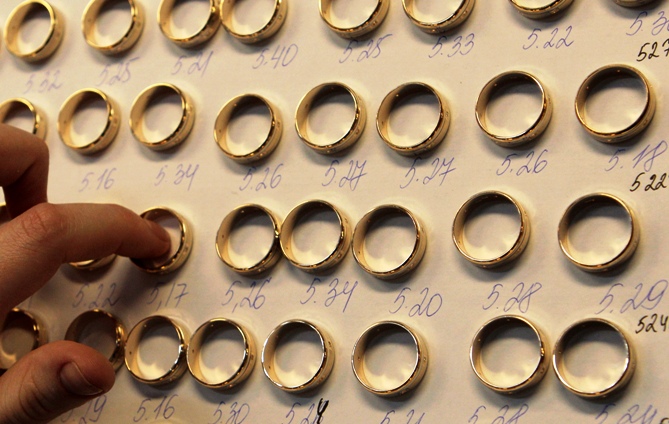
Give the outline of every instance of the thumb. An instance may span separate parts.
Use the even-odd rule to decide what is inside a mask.
[[[16,363],[0,378],[0,423],[35,424],[48,422],[62,414],[87,402],[111,389],[115,378],[115,373],[109,361],[97,351],[87,346],[67,341],[60,341],[47,344],[31,352]]]

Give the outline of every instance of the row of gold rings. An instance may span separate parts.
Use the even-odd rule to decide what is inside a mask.
[[[351,234],[348,218],[331,203],[320,200],[311,200],[303,203],[293,208],[282,224],[275,214],[266,208],[256,204],[248,204],[237,207],[223,219],[216,236],[216,250],[221,260],[233,270],[243,275],[252,275],[264,272],[278,262],[281,251],[291,264],[304,271],[313,273],[322,272],[338,264],[343,259],[351,244],[356,262],[368,273],[380,279],[391,279],[400,277],[415,269],[424,256],[427,243],[426,233],[421,222],[407,209],[401,206],[389,204],[376,207],[362,217]],[[370,227],[386,216],[407,216],[411,221],[416,233],[411,254],[398,265],[390,270],[375,268],[369,264],[365,252],[365,242]],[[335,248],[324,258],[313,263],[301,261],[293,252],[293,234],[296,226],[310,215],[322,211],[335,213],[339,227],[339,234]],[[235,263],[229,252],[231,232],[248,217],[258,215],[269,218],[272,226],[273,238],[269,248],[262,258],[252,265],[242,265]]]
[[[630,382],[636,366],[636,358],[634,352],[624,331],[616,324],[600,318],[589,318],[577,322],[568,327],[559,337],[552,354],[553,368],[563,386],[573,393],[585,398],[604,398],[624,388]],[[545,337],[539,328],[526,318],[515,315],[504,315],[492,319],[487,322],[478,330],[473,339],[470,350],[470,362],[475,374],[482,383],[496,392],[508,395],[513,395],[534,386],[541,381],[549,368],[548,360],[549,354]],[[614,382],[605,387],[597,389],[589,389],[581,388],[569,381],[567,376],[564,355],[575,338],[589,331],[603,329],[615,331],[622,340],[626,357],[623,371]],[[521,381],[502,385],[491,380],[484,371],[482,353],[483,346],[488,342],[492,335],[502,329],[514,326],[520,326],[528,328],[532,331],[536,339],[536,345],[538,357],[536,364],[527,377]]]
[[[580,197],[567,207],[558,225],[558,239],[561,250],[570,261],[581,269],[590,272],[606,272],[621,265],[631,258],[639,244],[640,236],[640,231],[635,212],[619,197],[605,193],[597,192]],[[498,191],[491,190],[478,193],[467,200],[460,208],[456,214],[452,228],[452,238],[457,249],[468,261],[482,268],[494,268],[510,262],[518,258],[524,250],[529,240],[530,232],[530,222],[527,213],[521,204],[508,194]],[[569,230],[575,218],[594,205],[612,206],[621,209],[626,215],[630,228],[630,235],[624,247],[612,257],[607,259],[602,262],[590,263],[578,259],[573,253],[569,240]],[[473,255],[468,251],[465,242],[464,228],[472,212],[483,206],[498,203],[512,204],[516,211],[520,222],[518,234],[509,249],[494,258],[480,258]]]

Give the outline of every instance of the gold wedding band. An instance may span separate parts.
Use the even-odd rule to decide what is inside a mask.
[[[470,262],[482,268],[492,268],[497,267],[512,261],[519,257],[524,250],[529,240],[530,232],[530,222],[526,212],[520,203],[519,203],[512,197],[500,191],[484,191],[473,196],[466,201],[459,209],[454,220],[452,230],[452,238],[459,252]],[[518,235],[510,249],[498,256],[493,258],[478,258],[469,253],[464,242],[464,227],[472,212],[483,205],[495,204],[496,203],[505,203],[510,204],[516,209],[520,222]]]
[[[94,309],[84,312],[75,318],[66,331],[64,339],[71,341],[80,342],[85,331],[91,324],[95,323],[106,324],[110,324],[113,329],[114,333],[115,346],[111,354],[108,359],[116,371],[123,365],[125,352],[126,336],[126,330],[124,325],[118,318],[111,314],[100,309]]]
[[[593,193],[579,198],[572,203],[565,211],[560,221],[558,228],[558,238],[560,246],[563,252],[571,262],[584,271],[593,272],[605,272],[629,260],[634,253],[639,243],[640,235],[640,229],[634,211],[621,199],[613,195],[605,193]],[[631,231],[630,236],[626,243],[625,247],[612,258],[600,263],[591,264],[582,262],[575,258],[572,252],[568,236],[570,227],[572,223],[578,215],[594,205],[611,205],[622,209],[627,216]]]
[[[334,365],[335,353],[333,343],[328,333],[314,324],[305,320],[296,319],[283,322],[273,329],[265,341],[263,348],[261,359],[263,370],[268,379],[277,387],[287,392],[294,393],[301,393],[316,388],[324,382],[330,374]],[[282,381],[276,373],[275,356],[277,348],[281,340],[289,332],[300,328],[315,332],[319,339],[321,350],[321,360],[315,373],[305,382],[294,385],[288,385]]]
[[[599,318],[588,318],[573,324],[564,331],[556,343],[553,353],[553,367],[557,376],[564,387],[573,393],[584,398],[597,399],[604,398],[624,388],[630,381],[634,373],[636,366],[636,355],[627,335],[619,326],[609,321]],[[577,387],[571,383],[566,375],[565,354],[569,347],[571,341],[581,335],[597,329],[603,329],[612,330],[620,336],[625,352],[626,357],[623,371],[616,381],[606,387],[596,390],[584,389]]]
[[[296,267],[304,271],[312,273],[325,271],[339,263],[345,256],[350,244],[351,238],[351,232],[348,218],[333,205],[328,202],[320,200],[313,200],[302,203],[291,210],[284,220],[280,234],[280,243],[284,256]],[[331,211],[336,215],[340,228],[337,244],[335,248],[323,259],[315,263],[302,263],[295,256],[293,250],[293,233],[295,228],[301,220],[313,213],[322,211]]]
[[[76,262],[71,262],[68,264],[76,269],[90,271],[94,271],[105,267],[111,264],[115,260],[117,256],[116,254],[114,254],[101,258],[95,259]]]
[[[183,48],[191,48],[199,45],[209,40],[217,32],[220,22],[218,12],[218,2],[215,0],[209,0],[209,15],[206,22],[193,34],[188,35],[184,37],[177,37],[171,30],[173,9],[178,0],[161,0],[158,10],[158,20],[159,26],[162,32],[170,41]]]
[[[219,390],[228,390],[238,385],[248,378],[253,370],[256,358],[256,348],[254,340],[244,327],[232,320],[221,318],[216,318],[208,321],[202,325],[196,330],[191,339],[188,347],[187,360],[188,368],[192,376],[200,383],[206,387]],[[244,346],[244,350],[241,363],[231,376],[223,381],[214,381],[206,376],[202,368],[201,358],[203,347],[211,335],[228,328],[232,328],[241,335]],[[227,356],[226,352],[221,352],[221,356]]]
[[[550,122],[553,108],[552,102],[547,92],[541,82],[535,77],[527,72],[519,71],[507,71],[495,77],[486,84],[479,95],[476,105],[475,113],[477,122],[479,126],[486,134],[490,138],[499,145],[507,147],[517,146],[530,141],[542,134]],[[487,121],[487,111],[490,99],[502,89],[510,85],[523,84],[528,82],[537,86],[541,92],[542,104],[540,114],[530,127],[515,135],[502,135],[494,133],[488,126]]]
[[[445,137],[449,127],[450,121],[450,113],[447,102],[440,93],[430,86],[426,84],[417,82],[412,82],[401,85],[386,95],[381,104],[378,111],[376,124],[378,133],[386,144],[395,151],[403,155],[419,155],[436,147]],[[439,118],[434,128],[427,138],[409,146],[401,146],[392,140],[389,132],[390,118],[391,113],[399,103],[413,96],[423,94],[427,94],[436,98],[439,105]]]
[[[461,0],[458,6],[450,16],[433,22],[422,21],[416,17],[414,9],[416,0],[402,0],[403,7],[406,14],[414,25],[418,26],[423,31],[430,34],[440,34],[452,30],[465,22],[470,15],[475,4],[475,0]]]
[[[26,0],[17,6],[11,13],[7,21],[4,33],[4,37],[7,47],[11,54],[28,62],[34,62],[42,60],[50,56],[56,51],[62,40],[64,32],[64,22],[61,17],[61,14],[47,2],[43,0]],[[48,12],[50,20],[49,30],[46,38],[38,47],[33,50],[27,51],[22,50],[20,44],[20,30],[28,15],[39,8],[43,8]]]
[[[397,205],[388,204],[376,207],[363,216],[356,226],[354,230],[352,242],[353,255],[357,263],[368,273],[378,278],[387,280],[401,277],[416,268],[423,258],[427,244],[427,238],[423,226],[416,216],[409,210],[401,206]],[[382,270],[374,269],[368,262],[366,256],[364,247],[366,237],[371,226],[380,220],[389,216],[398,216],[396,215],[408,216],[411,220],[416,233],[414,243],[411,254],[399,265],[390,270]]]
[[[57,127],[60,137],[64,144],[71,149],[85,155],[96,153],[108,147],[116,137],[120,126],[120,109],[114,100],[98,89],[82,89],[69,96],[61,107],[58,118]],[[81,105],[96,99],[100,99],[105,102],[107,114],[107,120],[101,134],[97,136],[94,140],[86,141],[84,145],[76,143],[72,136],[72,122]]]
[[[13,98],[5,101],[0,104],[0,122],[4,122],[7,116],[22,109],[27,109],[32,116],[33,120],[32,130],[31,131],[34,135],[43,140],[45,139],[47,127],[47,121],[42,111],[35,106],[29,101],[23,98]]]
[[[96,27],[99,16],[103,7],[111,1],[113,2],[118,0],[91,0],[86,7],[82,19],[82,30],[86,41],[88,45],[105,54],[110,55],[115,55],[123,52],[131,48],[138,40],[142,33],[144,25],[144,14],[141,5],[134,0],[127,0],[130,8],[131,20],[130,26],[122,37],[108,44],[101,44],[96,35]]]
[[[656,106],[656,99],[651,85],[647,78],[637,69],[627,65],[619,64],[603,66],[590,74],[580,86],[575,101],[575,107],[577,118],[586,131],[597,140],[604,143],[618,143],[629,139],[641,133],[650,123],[654,115]],[[599,131],[592,127],[586,116],[586,104],[589,96],[595,87],[609,80],[625,77],[630,77],[638,80],[643,83],[645,94],[645,102],[644,109],[634,122],[624,128],[613,131]]]
[[[224,218],[219,228],[216,238],[216,250],[220,259],[229,267],[233,270],[243,275],[252,275],[259,274],[273,267],[281,257],[280,236],[280,224],[278,219],[271,211],[264,207],[256,204],[246,204],[236,208]],[[229,252],[230,236],[235,226],[245,219],[257,215],[265,216],[270,219],[273,231],[273,239],[269,249],[259,261],[249,266],[237,265],[231,257]]]
[[[237,0],[221,0],[220,13],[220,19],[222,24],[229,34],[244,43],[250,44],[259,42],[273,36],[282,26],[287,14],[288,0],[274,0],[274,9],[270,18],[260,29],[249,32],[243,32],[235,26],[233,16],[233,11]]]
[[[361,23],[351,27],[341,27],[336,25],[332,19],[332,3],[338,0],[319,0],[319,7],[320,15],[330,29],[343,38],[354,39],[362,36],[376,29],[384,20],[388,12],[390,4],[390,0],[378,0],[376,6],[370,15]]]
[[[47,334],[42,324],[42,321],[34,314],[23,309],[17,308],[13,308],[7,315],[0,330],[0,334],[14,325],[20,325],[21,320],[27,324],[24,328],[29,327],[33,341],[30,350],[34,350],[48,342]],[[4,368],[0,367],[0,375],[7,371],[8,368]]]
[[[189,335],[182,326],[173,319],[165,316],[155,315],[141,320],[130,332],[126,341],[125,362],[126,367],[135,379],[145,384],[153,386],[159,386],[168,384],[178,379],[183,375],[187,368],[186,359],[189,340]],[[140,343],[149,331],[156,328],[164,328],[165,326],[174,330],[177,337],[178,345],[173,363],[165,373],[156,377],[146,375],[140,366],[139,349]]]
[[[649,4],[657,0],[614,0],[616,4],[617,4],[624,7],[632,7],[630,8],[643,6]]]
[[[402,395],[414,389],[422,380],[426,372],[428,365],[428,354],[427,347],[422,337],[408,326],[402,323],[395,321],[382,321],[372,325],[363,332],[356,342],[353,349],[351,361],[354,374],[363,387],[370,392],[379,396],[386,397],[393,397]],[[410,376],[398,386],[388,389],[375,387],[369,380],[365,373],[365,355],[370,342],[376,338],[382,333],[398,329],[409,334],[411,337],[416,350],[416,356]]]
[[[538,383],[542,380],[550,366],[547,360],[548,356],[546,349],[544,336],[538,327],[525,318],[515,315],[504,315],[492,319],[487,322],[479,329],[474,337],[470,350],[470,363],[476,375],[483,384],[494,391],[507,395],[512,395],[531,387]],[[495,332],[513,326],[529,327],[536,337],[537,347],[539,357],[535,367],[527,378],[520,382],[509,385],[500,385],[490,380],[483,369],[483,364],[482,351],[483,347],[488,340]]]
[[[248,163],[260,160],[266,157],[273,152],[278,145],[282,135],[282,124],[279,112],[271,103],[261,96],[254,94],[246,94],[235,97],[223,106],[219,113],[215,122],[214,137],[218,145],[226,156],[240,163]],[[231,120],[250,106],[255,106],[260,104],[268,109],[270,120],[270,128],[263,142],[258,147],[251,151],[243,153],[233,153],[228,144],[227,130]]]
[[[166,274],[174,271],[180,268],[186,261],[192,249],[193,239],[193,234],[190,226],[183,216],[171,209],[164,207],[156,207],[144,211],[140,216],[143,218],[154,222],[162,218],[172,218],[178,220],[180,228],[180,238],[179,245],[175,253],[166,258],[159,258],[155,260],[147,259],[132,258],[131,261],[142,270],[152,274]]]
[[[190,99],[187,94],[172,84],[166,83],[160,83],[151,86],[142,91],[134,101],[132,105],[130,116],[130,125],[132,132],[136,139],[146,146],[153,150],[165,150],[176,146],[182,143],[186,138],[192,129],[195,121],[195,109]],[[159,100],[160,96],[174,94],[178,95],[181,101],[182,116],[176,128],[165,138],[161,140],[149,140],[144,133],[143,124],[146,111],[152,101]]]
[[[556,15],[564,10],[572,4],[573,0],[555,0],[543,6],[533,7],[521,5],[528,0],[509,0],[514,7],[524,16],[531,19],[542,19],[551,17]]]
[[[338,82],[331,82],[322,84],[310,90],[301,100],[296,111],[296,128],[298,135],[307,146],[322,154],[333,154],[343,150],[353,145],[359,138],[363,132],[366,121],[366,110],[363,102],[356,92],[346,85]],[[308,122],[309,116],[314,107],[318,102],[338,94],[343,93],[349,95],[353,101],[355,112],[353,121],[347,131],[342,137],[335,141],[328,140],[325,144],[318,144],[313,141],[309,135],[308,128]]]

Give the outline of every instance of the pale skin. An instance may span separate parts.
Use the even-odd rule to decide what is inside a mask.
[[[0,124],[0,182],[12,220],[0,226],[0,329],[7,312],[34,293],[50,280],[63,263],[80,261],[103,257],[114,253],[124,256],[140,258],[158,257],[166,252],[170,245],[169,235],[163,228],[118,205],[82,204],[52,204],[47,202],[47,180],[49,164],[48,148],[43,141],[19,129]],[[93,349],[73,342],[56,341],[47,344],[26,355],[0,377],[0,423],[34,423],[47,422],[70,410],[110,390],[114,383],[115,373],[107,358]]]

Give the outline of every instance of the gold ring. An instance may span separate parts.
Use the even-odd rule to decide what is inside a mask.
[[[48,340],[47,334],[40,319],[32,313],[20,308],[13,308],[6,316],[2,328],[0,329],[0,333],[2,333],[12,326],[17,326],[21,325],[21,321],[25,322],[25,327],[21,327],[28,329],[32,332],[33,343],[30,348],[31,351],[36,349],[46,343]],[[0,365],[0,376],[9,369]],[[20,359],[21,358],[15,358],[14,363]]]
[[[29,101],[23,98],[13,98],[5,101],[0,104],[0,122],[4,122],[8,115],[22,109],[27,109],[32,116],[33,120],[32,130],[32,134],[43,140],[45,139],[47,127],[47,121],[42,111],[35,106]]]
[[[362,36],[372,31],[380,25],[384,20],[388,12],[390,4],[390,0],[378,0],[375,8],[365,21],[352,27],[342,27],[335,25],[332,19],[332,3],[337,0],[319,0],[319,7],[320,15],[330,29],[343,38],[354,39]]]
[[[640,235],[640,229],[634,212],[624,201],[617,197],[606,193],[593,193],[579,198],[572,203],[563,214],[558,227],[558,238],[560,246],[563,252],[571,262],[584,271],[593,272],[605,272],[627,261],[634,253],[639,243]],[[576,216],[583,212],[594,205],[611,205],[617,207],[622,208],[627,216],[631,230],[629,238],[624,248],[614,256],[604,262],[594,264],[581,262],[573,256],[568,236],[570,227]]]
[[[4,37],[7,45],[7,49],[15,56],[29,62],[34,62],[42,60],[52,55],[56,50],[62,41],[64,30],[64,23],[59,12],[55,9],[47,2],[43,0],[26,0],[17,6],[11,13],[7,21],[4,33]],[[43,8],[48,12],[50,19],[50,24],[49,31],[46,38],[36,49],[29,51],[25,51],[21,50],[19,40],[19,32],[26,18],[30,13],[39,8]]]
[[[218,2],[215,0],[209,0],[209,15],[206,22],[202,26],[196,33],[183,37],[178,37],[173,34],[171,26],[173,22],[171,18],[175,4],[178,0],[161,0],[158,11],[158,20],[159,26],[162,32],[170,41],[183,48],[191,48],[199,45],[209,40],[217,32],[220,22],[218,12]]]
[[[588,318],[573,324],[564,331],[556,343],[553,353],[553,367],[556,374],[563,386],[576,395],[586,398],[604,398],[624,388],[630,381],[634,373],[636,366],[636,355],[624,331],[617,325],[609,321],[599,318]],[[615,382],[604,388],[597,390],[591,390],[581,389],[571,384],[565,374],[565,367],[564,355],[571,341],[578,336],[593,330],[604,329],[614,330],[621,338],[626,353],[625,367],[622,373]]]
[[[273,329],[265,341],[262,353],[261,360],[264,373],[273,384],[284,391],[292,393],[301,393],[315,388],[323,383],[327,379],[331,372],[334,364],[335,354],[333,343],[328,333],[314,324],[304,320],[295,319],[283,322]],[[281,381],[276,372],[275,367],[275,357],[276,349],[281,340],[289,331],[304,327],[308,330],[315,332],[319,339],[322,352],[321,359],[317,371],[305,382],[295,385],[287,385]]]
[[[165,207],[156,207],[144,211],[140,216],[145,219],[150,220],[154,222],[162,218],[173,218],[178,220],[180,228],[180,238],[179,245],[175,253],[166,258],[159,258],[156,260],[135,258],[131,259],[134,264],[146,272],[154,274],[166,274],[174,271],[180,268],[186,261],[192,249],[193,239],[193,234],[188,223],[185,218],[173,210]]]
[[[116,258],[117,254],[113,254],[102,258],[95,259],[76,262],[71,262],[68,264],[76,269],[89,271],[93,271],[98,270],[107,266],[111,264]]]
[[[356,342],[353,349],[351,361],[354,374],[363,387],[370,392],[379,396],[386,397],[393,397],[402,395],[413,389],[420,383],[426,372],[428,365],[428,357],[427,346],[424,342],[421,336],[405,324],[395,321],[382,321],[372,325],[363,332]],[[380,333],[398,329],[407,333],[412,337],[416,351],[416,355],[411,374],[406,380],[396,387],[388,389],[377,388],[372,385],[365,374],[364,359],[367,348],[371,341],[377,337]]]
[[[386,95],[379,108],[377,116],[377,129],[379,134],[383,140],[390,148],[403,155],[418,155],[428,151],[436,147],[445,137],[449,127],[450,121],[450,113],[447,102],[440,93],[427,84],[416,82],[412,82],[401,85]],[[391,112],[402,101],[412,96],[421,94],[427,94],[437,98],[439,105],[439,118],[434,128],[428,137],[421,141],[410,146],[401,146],[392,141],[389,131],[389,124]]]
[[[274,9],[268,22],[261,28],[252,32],[242,32],[234,25],[233,14],[233,10],[237,0],[221,0],[220,13],[220,21],[229,34],[244,43],[250,44],[259,42],[273,36],[281,27],[286,17],[288,4],[287,0],[274,0]]]
[[[214,137],[218,145],[226,156],[240,163],[248,163],[261,160],[271,154],[279,144],[282,134],[282,124],[279,112],[271,103],[261,96],[254,94],[244,94],[236,97],[226,103],[219,113],[215,122]],[[233,153],[228,145],[227,132],[228,126],[231,120],[243,113],[246,108],[261,105],[268,109],[270,120],[270,128],[263,142],[256,148],[250,152],[240,153]]]
[[[542,19],[551,17],[556,15],[572,4],[573,0],[555,0],[543,6],[535,7],[524,6],[519,3],[523,3],[523,1],[515,0],[509,0],[514,7],[524,16],[531,19]]]
[[[146,146],[153,150],[165,150],[176,146],[182,143],[186,138],[192,129],[195,121],[195,110],[189,97],[181,90],[172,84],[166,83],[162,83],[152,85],[141,92],[133,102],[130,115],[130,125],[132,132],[136,139]],[[181,100],[182,116],[176,128],[165,138],[161,140],[149,140],[145,135],[142,127],[146,110],[151,102],[160,98],[162,95],[177,94]]]
[[[456,9],[451,15],[447,17],[434,22],[430,22],[422,21],[415,16],[414,7],[417,0],[402,0],[403,7],[406,14],[414,25],[418,26],[423,31],[430,34],[440,34],[451,30],[465,22],[470,15],[475,4],[475,0],[460,0],[459,6]]]
[[[353,145],[359,138],[363,132],[366,120],[366,110],[363,101],[351,88],[344,84],[336,82],[331,82],[322,84],[310,90],[301,100],[296,111],[296,128],[298,135],[307,146],[322,154],[333,154],[343,150]],[[309,135],[308,130],[308,118],[315,104],[332,96],[343,93],[348,94],[352,98],[355,111],[353,122],[349,128],[343,136],[334,142],[328,140],[326,144],[316,144]]]
[[[280,234],[280,224],[278,219],[271,211],[264,207],[256,204],[246,204],[236,208],[225,217],[220,226],[216,238],[216,250],[220,259],[229,267],[233,270],[243,275],[252,275],[259,274],[269,269],[275,265],[281,257],[281,251],[279,238]],[[249,217],[258,216],[265,216],[270,219],[273,231],[273,239],[268,251],[258,262],[248,266],[237,265],[230,256],[229,252],[230,236],[234,227],[242,222]]]
[[[542,134],[550,122],[553,108],[552,102],[547,92],[541,82],[535,77],[527,72],[519,71],[510,71],[501,74],[495,77],[486,84],[479,95],[476,105],[476,119],[479,126],[493,141],[499,145],[508,147],[520,145],[530,141]],[[542,100],[542,108],[539,115],[529,128],[516,135],[502,135],[494,133],[488,128],[486,115],[489,102],[492,96],[499,92],[499,90],[510,85],[522,84],[528,82],[535,85],[540,89]]]
[[[82,89],[69,96],[61,107],[60,112],[58,117],[57,128],[61,139],[66,146],[75,151],[86,155],[95,153],[105,149],[112,143],[118,132],[120,125],[120,109],[114,100],[98,89]],[[95,139],[90,141],[86,140],[84,145],[77,143],[72,136],[72,123],[81,105],[98,99],[105,101],[107,116],[107,120],[105,126],[100,134]]]
[[[576,96],[575,105],[576,114],[579,121],[586,131],[597,140],[604,143],[618,143],[629,139],[639,134],[649,125],[655,113],[656,99],[651,85],[647,78],[637,69],[627,65],[619,64],[603,66],[592,73],[591,73],[581,85]],[[614,131],[599,131],[592,127],[587,118],[586,113],[586,103],[589,96],[593,89],[599,85],[612,79],[622,78],[627,76],[639,80],[643,83],[645,92],[645,104],[644,109],[634,122],[624,128]]]
[[[519,203],[512,197],[500,191],[484,191],[473,196],[466,201],[459,209],[454,220],[452,230],[452,238],[459,252],[470,262],[482,268],[492,268],[497,267],[514,260],[523,252],[529,240],[530,232],[530,222],[526,212],[520,203]],[[498,256],[493,258],[478,258],[471,255],[466,248],[464,241],[464,228],[466,223],[472,212],[483,205],[492,204],[496,203],[505,203],[513,205],[519,217],[520,223],[518,235],[510,249]]]
[[[206,387],[219,390],[226,390],[231,389],[246,380],[253,370],[256,358],[256,348],[254,340],[244,327],[232,320],[221,318],[216,318],[208,321],[199,327],[193,335],[189,344],[187,358],[188,369],[193,377],[200,383]],[[231,328],[237,331],[241,335],[244,346],[244,351],[241,363],[231,376],[223,381],[213,381],[206,376],[202,368],[201,359],[202,348],[212,334],[227,328]],[[226,352],[221,352],[221,356],[227,357]]]
[[[126,338],[126,330],[124,325],[118,318],[111,314],[100,309],[94,309],[85,312],[76,317],[67,329],[64,339],[71,341],[80,342],[85,330],[93,323],[109,324],[113,328],[115,344],[114,350],[108,358],[115,370],[118,370],[124,361]]]
[[[496,392],[508,395],[512,395],[533,386],[541,381],[545,375],[550,365],[547,360],[545,341],[543,334],[537,327],[528,320],[520,316],[514,315],[504,315],[492,319],[487,322],[479,329],[474,337],[470,350],[470,363],[476,375],[483,384]],[[529,376],[522,381],[511,385],[499,385],[490,380],[486,375],[483,369],[482,349],[489,337],[498,330],[514,326],[529,327],[533,332],[536,339],[539,357],[536,365]]]
[[[311,200],[303,203],[292,209],[285,219],[280,234],[280,244],[284,255],[293,265],[302,270],[313,273],[326,270],[338,264],[345,256],[350,244],[351,238],[351,232],[348,218],[333,205],[328,202],[320,200]],[[295,256],[293,252],[293,233],[300,220],[315,212],[330,211],[335,212],[340,228],[339,235],[336,247],[323,259],[315,263],[302,263]]]
[[[424,255],[427,244],[427,238],[423,226],[416,216],[410,211],[402,206],[389,204],[379,206],[373,209],[363,216],[354,229],[352,244],[353,251],[353,255],[357,263],[368,273],[380,279],[392,279],[400,277],[415,269],[421,261]],[[380,270],[372,268],[367,261],[364,250],[365,240],[369,230],[372,225],[380,220],[389,216],[408,216],[411,220],[416,233],[414,243],[411,254],[399,265],[390,270]]]
[[[131,22],[129,27],[123,36],[110,44],[100,44],[96,35],[96,25],[102,8],[111,1],[116,2],[121,0],[91,0],[86,7],[82,19],[82,30],[86,41],[88,45],[105,54],[110,55],[115,55],[123,52],[131,48],[138,40],[142,33],[144,25],[144,14],[141,5],[133,0],[127,0],[130,7],[131,18]]]
[[[178,379],[183,375],[187,368],[186,361],[189,339],[189,335],[182,326],[173,319],[165,316],[155,315],[141,320],[130,332],[126,341],[125,362],[126,367],[135,379],[143,383],[154,386],[158,386],[168,384]],[[168,327],[174,330],[179,344],[176,351],[176,356],[170,368],[163,374],[157,377],[149,377],[141,370],[139,355],[139,347],[142,340],[149,330],[161,327]]]
[[[617,4],[624,7],[638,7],[646,5],[655,1],[657,0],[614,0],[616,4]]]

